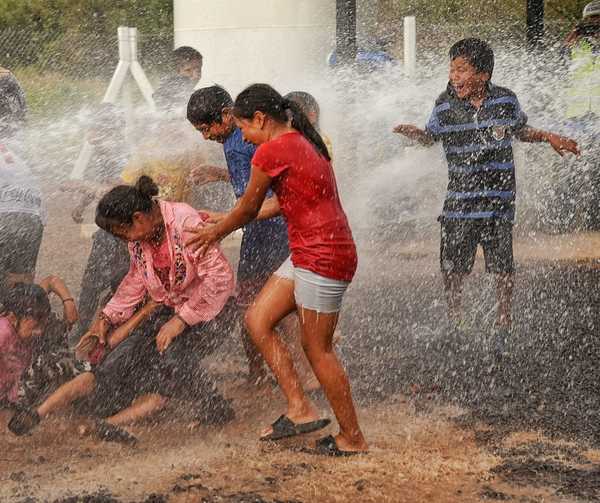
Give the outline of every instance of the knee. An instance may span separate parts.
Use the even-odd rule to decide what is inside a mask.
[[[268,321],[260,311],[254,307],[250,307],[246,312],[244,316],[244,324],[254,342],[259,342],[264,339],[265,335],[270,329]]]

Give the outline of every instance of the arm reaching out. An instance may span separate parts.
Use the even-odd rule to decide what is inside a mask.
[[[410,139],[416,141],[420,144],[424,146],[428,146],[433,145],[434,141],[432,137],[428,132],[413,125],[406,124],[402,124],[397,126],[393,130],[393,132],[405,136]]]
[[[267,192],[271,184],[271,178],[260,169],[252,165],[251,176],[245,192],[240,198],[232,210],[218,223],[212,226],[184,229],[193,235],[184,243],[195,252],[198,251],[202,254],[214,243],[225,237],[235,230],[242,227],[256,218],[260,211]]]
[[[149,299],[144,306],[139,309],[132,317],[113,331],[108,338],[108,345],[112,350],[121,342],[125,339],[143,322],[147,320],[150,316],[161,304]]]
[[[53,293],[59,297],[63,304],[63,320],[70,329],[79,319],[79,314],[73,297],[62,279],[57,276],[48,276],[38,283],[47,293]]]
[[[564,156],[564,152],[570,152],[577,156],[580,156],[581,152],[576,141],[570,138],[559,135],[549,132],[532,128],[533,127],[525,126],[517,134],[517,136],[521,141],[534,143],[539,142],[544,142],[549,143],[552,147],[559,155]]]

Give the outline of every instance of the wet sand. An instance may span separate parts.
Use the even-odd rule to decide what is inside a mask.
[[[90,420],[68,414],[46,421],[29,436],[16,439],[5,430],[8,413],[0,412],[0,502],[77,502],[290,502],[337,501],[444,502],[499,501],[547,502],[594,501],[600,500],[600,455],[596,424],[600,403],[596,389],[598,352],[594,338],[600,294],[595,291],[599,274],[595,267],[598,235],[560,237],[539,236],[516,242],[517,276],[515,299],[515,334],[510,358],[499,371],[489,364],[487,342],[493,321],[493,285],[479,263],[464,292],[469,325],[462,335],[449,337],[444,320],[444,300],[437,268],[437,241],[385,243],[364,251],[365,259],[349,294],[341,323],[342,341],[340,349],[352,378],[362,424],[372,449],[370,455],[331,460],[302,451],[320,437],[318,433],[276,444],[258,442],[257,433],[283,410],[283,402],[276,388],[250,389],[243,386],[241,348],[235,337],[209,362],[225,395],[232,399],[238,417],[224,428],[191,427],[190,410],[186,404],[173,404],[158,420],[130,428],[140,439],[136,448],[106,443],[79,433],[79,427]],[[67,197],[53,197],[38,272],[62,275],[76,295],[89,244],[69,218]],[[321,402],[324,414],[332,414]],[[337,431],[331,425],[325,433]]]

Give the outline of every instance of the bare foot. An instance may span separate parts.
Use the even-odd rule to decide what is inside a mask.
[[[341,451],[346,452],[368,452],[368,445],[365,440],[361,433],[360,433],[354,441],[350,441],[340,434],[338,434],[335,438],[336,445]]]

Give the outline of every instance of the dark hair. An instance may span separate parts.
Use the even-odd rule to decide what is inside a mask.
[[[238,118],[252,119],[255,112],[259,111],[267,115],[277,122],[288,123],[288,110],[291,116],[291,126],[298,131],[308,140],[312,143],[320,154],[329,161],[331,159],[327,148],[319,134],[302,111],[298,104],[291,100],[283,98],[277,91],[267,84],[255,84],[248,87],[239,94],[235,101],[233,114]]]
[[[25,317],[31,317],[37,321],[44,320],[50,315],[51,308],[48,296],[45,290],[38,285],[25,283],[17,283],[3,294],[0,300],[0,315],[4,316],[12,312],[19,320]]]
[[[137,212],[149,213],[153,208],[155,203],[153,197],[159,194],[159,188],[149,176],[141,176],[137,181],[135,186],[127,185],[120,185],[115,187],[103,196],[97,205],[95,221],[99,227],[108,232],[112,232],[113,227],[116,225],[133,223],[133,215]]]
[[[312,112],[316,114],[317,118],[316,124],[318,127],[320,112],[320,108],[318,103],[316,99],[310,93],[303,91],[294,91],[285,95],[283,98],[297,103],[305,115],[307,115]]]
[[[189,46],[181,46],[173,51],[173,58],[177,64],[184,63],[182,62],[199,61],[201,64],[203,59],[202,54],[195,49]]]
[[[491,79],[494,67],[494,54],[492,49],[487,42],[476,38],[466,38],[455,43],[449,50],[449,56],[452,61],[458,57],[463,57],[479,72],[484,73],[488,73]]]
[[[202,88],[195,91],[191,96],[188,102],[187,109],[187,118],[189,122],[195,125],[201,124],[222,123],[222,109],[233,106],[233,100],[229,93],[223,88],[215,84],[214,86]]]

